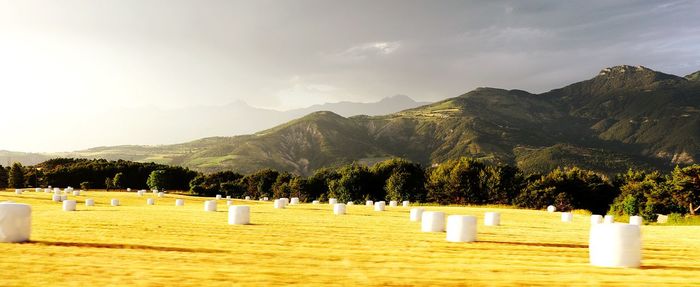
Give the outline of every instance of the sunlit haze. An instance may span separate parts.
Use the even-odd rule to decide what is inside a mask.
[[[210,136],[224,136],[255,131],[244,129],[250,119],[216,124],[231,126],[207,130],[210,108],[249,106],[287,111],[316,104],[344,101],[372,102],[401,93],[417,101],[433,101],[456,96],[480,86],[523,89],[532,92],[541,92],[595,76],[601,68],[622,64],[639,65],[681,76],[700,69],[700,1],[544,1],[147,1],[10,1],[0,0],[0,94],[3,120],[0,126],[0,150],[43,152],[76,150],[99,146],[130,144],[169,144]],[[173,127],[161,121],[174,118],[196,119],[199,126]]]

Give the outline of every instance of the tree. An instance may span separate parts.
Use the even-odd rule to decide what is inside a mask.
[[[671,191],[674,199],[681,207],[687,207],[687,212],[694,216],[700,208],[700,165],[696,164],[682,168],[677,167],[673,170],[671,178]]]
[[[112,184],[114,188],[118,189],[122,188],[124,179],[124,176],[122,172],[119,172],[115,174],[112,180]]]
[[[603,214],[609,209],[609,205],[618,194],[616,189],[592,171],[585,170],[575,167],[570,168],[558,168],[543,176],[539,179],[529,183],[525,189],[516,197],[514,203],[521,207],[540,209],[556,202],[557,199],[568,202],[564,207],[578,208],[585,209],[597,214]],[[560,193],[566,193],[566,196],[559,196]]]
[[[8,187],[8,172],[6,168],[1,165],[0,166],[0,189],[4,189]]]
[[[167,176],[165,170],[156,170],[151,172],[147,180],[147,184],[150,189],[164,189],[167,184]]]
[[[275,171],[271,169],[263,169],[257,171],[242,178],[242,182],[246,189],[246,195],[256,198],[268,197],[272,196],[272,185],[276,182],[279,172]]]
[[[105,188],[108,191],[114,187],[113,183],[112,178],[108,177],[106,177],[104,182]]]
[[[21,188],[24,186],[25,182],[24,171],[22,165],[19,163],[14,163],[11,168],[9,174],[9,187],[12,188]]]
[[[483,163],[470,158],[463,157],[458,160],[450,160],[429,171],[429,175],[427,181],[429,200],[443,204],[453,203],[460,204],[481,204],[486,202],[488,197],[483,188],[482,180],[480,175],[485,166]]]
[[[339,170],[340,178],[329,182],[329,197],[334,197],[340,202],[347,202],[366,198],[371,195],[371,186],[372,175],[366,166],[357,163],[353,163],[342,167]]]

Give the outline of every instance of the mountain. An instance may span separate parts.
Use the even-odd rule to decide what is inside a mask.
[[[617,66],[601,70],[595,77],[544,93],[534,94],[525,91],[490,88],[479,88],[457,97],[384,115],[360,115],[345,117],[330,111],[315,112],[269,129],[249,135],[229,137],[212,137],[180,144],[159,146],[122,146],[97,148],[64,155],[89,157],[118,158],[183,165],[206,172],[229,169],[245,172],[267,167],[308,175],[318,168],[357,161],[371,163],[391,157],[403,157],[427,165],[462,156],[469,156],[492,162],[514,164],[528,172],[543,172],[559,166],[575,165],[608,174],[623,171],[631,167],[668,170],[677,164],[697,163],[700,155],[700,82],[691,77],[680,77],[655,71],[641,66]]]

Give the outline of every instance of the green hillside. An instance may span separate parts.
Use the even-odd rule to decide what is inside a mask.
[[[479,88],[454,98],[384,116],[357,116],[346,118],[331,112],[316,112],[265,131],[243,136],[206,138],[182,144],[158,146],[125,146],[103,147],[72,153],[57,154],[61,156],[136,160],[181,165],[207,172],[231,169],[242,173],[262,168],[272,168],[307,175],[319,168],[357,161],[370,163],[391,157],[402,157],[427,165],[463,156],[475,157],[487,161],[516,165],[528,172],[542,172],[558,166],[576,165],[606,173],[623,171],[631,167],[669,169],[677,164],[697,163],[700,153],[700,72],[682,77],[657,72],[641,66],[617,66],[604,69],[594,78],[541,94],[532,94],[524,91],[489,88]]]

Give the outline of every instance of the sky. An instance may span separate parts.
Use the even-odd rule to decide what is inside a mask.
[[[166,144],[184,140],[183,136],[148,136],[163,123],[153,119],[139,123],[138,118],[149,111],[186,113],[190,109],[245,103],[256,107],[285,110],[338,101],[370,102],[394,95],[407,95],[417,101],[435,101],[456,96],[482,86],[542,92],[595,76],[602,68],[621,64],[638,65],[681,76],[700,70],[700,1],[304,1],[112,0],[18,1],[0,0],[0,107],[4,119],[0,125],[0,150],[41,152],[77,150],[97,146],[125,144]],[[207,114],[190,114],[206,120]],[[120,118],[132,119],[121,123]]]

